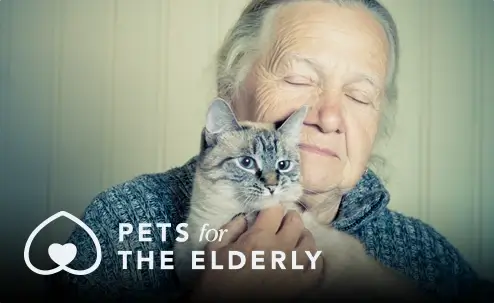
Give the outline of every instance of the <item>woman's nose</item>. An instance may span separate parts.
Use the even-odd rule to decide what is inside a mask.
[[[336,93],[325,93],[321,94],[316,103],[314,103],[309,112],[306,119],[305,124],[315,126],[323,133],[329,133],[333,132],[340,133],[344,133],[345,129],[343,113],[342,106],[342,98]]]

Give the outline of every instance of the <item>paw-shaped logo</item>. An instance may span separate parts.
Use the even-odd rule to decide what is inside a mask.
[[[40,275],[49,275],[57,273],[63,270],[75,275],[86,275],[91,273],[97,269],[101,262],[102,257],[101,246],[96,236],[92,230],[78,218],[64,211],[60,211],[42,222],[29,236],[24,249],[24,261],[31,271]],[[77,249],[75,245],[71,243],[68,243],[63,245],[56,243],[50,245],[48,249],[48,253],[50,257],[55,263],[59,265],[58,267],[48,270],[41,270],[33,266],[31,262],[30,263],[29,253],[31,245],[36,235],[45,227],[50,223],[63,216],[74,222],[86,231],[92,240],[96,248],[96,261],[90,268],[83,270],[75,270],[66,266],[76,257]]]

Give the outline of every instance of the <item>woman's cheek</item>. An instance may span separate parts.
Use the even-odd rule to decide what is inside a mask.
[[[357,115],[347,115],[347,130],[345,135],[347,143],[347,153],[348,161],[355,171],[350,174],[356,178],[360,177],[359,172],[365,168],[369,159],[376,131],[376,127],[373,121],[369,119],[369,115]]]
[[[266,122],[276,122],[278,119],[277,114],[283,106],[283,97],[273,86],[267,85],[259,87],[257,93],[256,104],[255,121]]]
[[[264,119],[263,122],[275,122],[288,117],[292,113],[303,105],[313,105],[318,98],[317,90],[309,87],[286,87],[291,85],[289,84],[278,84],[275,86],[271,86],[263,91],[262,96],[260,93],[260,100],[264,100],[261,108]]]

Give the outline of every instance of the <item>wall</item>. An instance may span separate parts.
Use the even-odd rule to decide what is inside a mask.
[[[124,1],[96,0],[74,1],[50,0],[38,1],[0,0],[0,218],[3,242],[9,244],[11,254],[0,262],[21,265],[24,241],[35,226],[50,215],[62,209],[78,215],[99,191],[143,173],[159,172],[181,164],[195,154],[198,147],[198,137],[206,107],[214,94],[214,54],[227,29],[232,25],[246,1],[216,0]],[[392,141],[382,149],[388,157],[389,188],[392,198],[391,207],[431,224],[452,241],[482,274],[494,279],[493,266],[494,240],[489,231],[493,229],[494,165],[494,139],[492,135],[494,107],[494,34],[494,2],[487,0],[470,1],[458,0],[383,0],[395,18],[401,35],[402,56],[399,86],[400,92],[397,126]],[[45,249],[47,241],[64,241],[72,227],[68,222],[51,229],[37,249]]]

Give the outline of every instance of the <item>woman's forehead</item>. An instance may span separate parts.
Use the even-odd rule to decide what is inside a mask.
[[[317,67],[326,71],[331,70],[340,63],[346,65],[346,69],[355,75],[354,77],[360,76],[371,84],[376,84],[383,81],[386,73],[389,47],[385,32],[374,16],[363,7],[343,7],[322,2],[311,1],[290,4],[280,9],[273,20],[274,42],[267,56],[276,56],[277,60],[272,62],[282,63],[283,60],[298,63],[308,64],[313,68]]]

